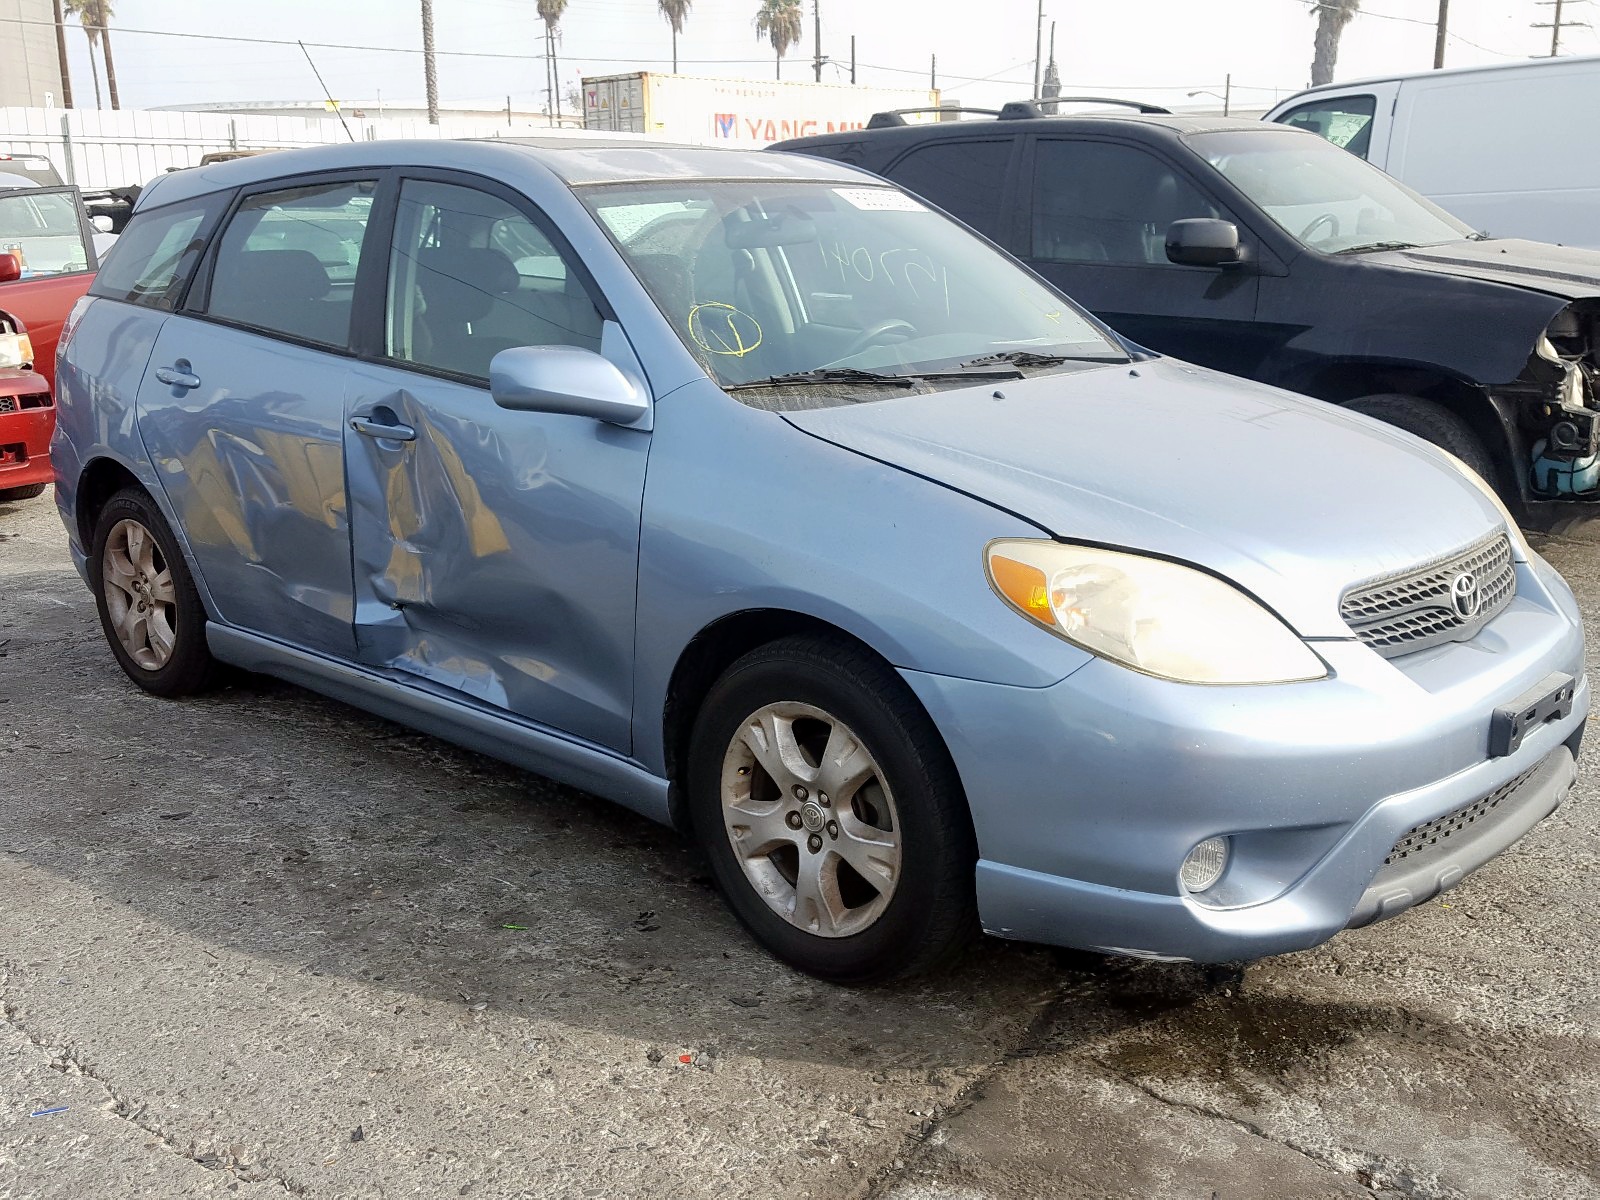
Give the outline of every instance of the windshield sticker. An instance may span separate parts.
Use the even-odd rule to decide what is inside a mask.
[[[687,317],[688,332],[695,345],[707,353],[720,356],[743,357],[757,348],[762,343],[762,330],[755,318],[728,304],[716,302],[694,304]]]
[[[834,188],[834,194],[861,211],[898,211],[921,212],[928,211],[925,205],[903,192],[885,188]]]

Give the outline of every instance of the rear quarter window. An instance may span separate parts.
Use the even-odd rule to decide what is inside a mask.
[[[227,206],[228,194],[219,194],[201,199],[137,213],[107,254],[89,294],[171,312],[176,308],[200,258],[205,242],[221,211]]]

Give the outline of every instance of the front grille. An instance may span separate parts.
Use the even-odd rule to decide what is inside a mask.
[[[7,413],[17,411],[17,404],[14,397],[6,396],[0,396],[0,413]]]
[[[1457,553],[1405,572],[1366,583],[1347,591],[1340,603],[1341,617],[1362,642],[1385,657],[1394,657],[1453,640],[1467,640],[1503,610],[1515,594],[1516,580],[1508,535],[1500,531]],[[1472,616],[1463,616],[1454,605],[1454,587],[1465,576],[1471,576],[1477,585],[1478,609]]]
[[[1527,782],[1538,769],[1536,765],[1488,795],[1411,829],[1396,842],[1384,861],[1385,866],[1423,855],[1490,814]]]

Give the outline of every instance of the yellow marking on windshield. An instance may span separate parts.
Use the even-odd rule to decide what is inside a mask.
[[[687,327],[694,344],[707,353],[722,356],[743,357],[758,347],[762,341],[762,330],[755,318],[728,304],[717,302],[706,302],[694,305],[687,316]]]

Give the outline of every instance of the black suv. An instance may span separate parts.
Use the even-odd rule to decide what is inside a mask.
[[[876,115],[865,129],[783,142],[773,148],[848,162],[893,180],[982,232],[1132,340],[1159,352],[1348,406],[1398,425],[1454,452],[1530,512],[1553,500],[1600,499],[1600,253],[1479,234],[1361,159],[1310,133],[1255,121],[1174,114],[1143,104],[1126,115],[1051,116],[1025,101],[980,118],[908,124],[906,111]],[[1159,446],[1159,431],[1129,427],[1138,444]]]

